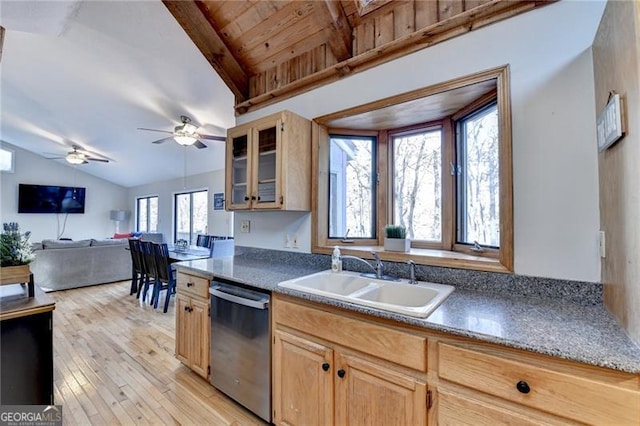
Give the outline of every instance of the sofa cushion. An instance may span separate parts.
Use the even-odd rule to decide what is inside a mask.
[[[92,239],[91,242],[91,246],[98,246],[117,245],[123,245],[128,244],[128,240],[126,239],[114,239],[108,238],[110,239]]]
[[[133,233],[115,233],[113,237],[113,239],[127,239],[133,237]]]
[[[91,245],[91,239],[85,240],[71,241],[49,240],[43,240],[42,243],[44,249],[69,248],[73,248],[88,247]]]

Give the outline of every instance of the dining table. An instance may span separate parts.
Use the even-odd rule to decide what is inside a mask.
[[[170,262],[187,261],[210,258],[211,256],[211,250],[207,248],[194,246],[190,246],[186,248],[181,248],[174,246],[169,245],[169,258]]]

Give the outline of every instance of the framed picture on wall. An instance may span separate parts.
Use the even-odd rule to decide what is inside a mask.
[[[607,105],[597,119],[597,140],[599,153],[604,151],[620,139],[625,135],[624,126],[624,108],[623,101],[619,94],[615,94],[612,92],[609,98]]]
[[[224,210],[224,193],[214,193],[213,196],[213,204],[214,210]]]

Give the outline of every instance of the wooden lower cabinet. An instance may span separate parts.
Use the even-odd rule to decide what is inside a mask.
[[[426,425],[427,402],[426,397],[427,387],[425,383],[406,374],[398,372],[391,368],[362,359],[356,355],[347,355],[338,353],[336,365],[337,372],[335,376],[335,424],[340,425]]]
[[[278,425],[462,425],[562,425],[579,424],[602,425],[640,425],[640,375],[600,368],[511,348],[399,324],[393,321],[375,318],[274,293],[272,297],[273,363],[273,420]]]
[[[176,330],[175,353],[176,357],[195,372],[207,380],[209,374],[210,332],[209,307],[209,303],[196,298],[183,295],[178,292],[176,296]]]

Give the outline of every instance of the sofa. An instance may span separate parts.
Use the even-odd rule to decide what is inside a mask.
[[[34,277],[34,283],[45,291],[54,291],[119,281],[131,279],[132,267],[131,258],[127,239],[86,239],[88,240],[70,241],[46,240],[34,247],[36,256],[30,267]]]

